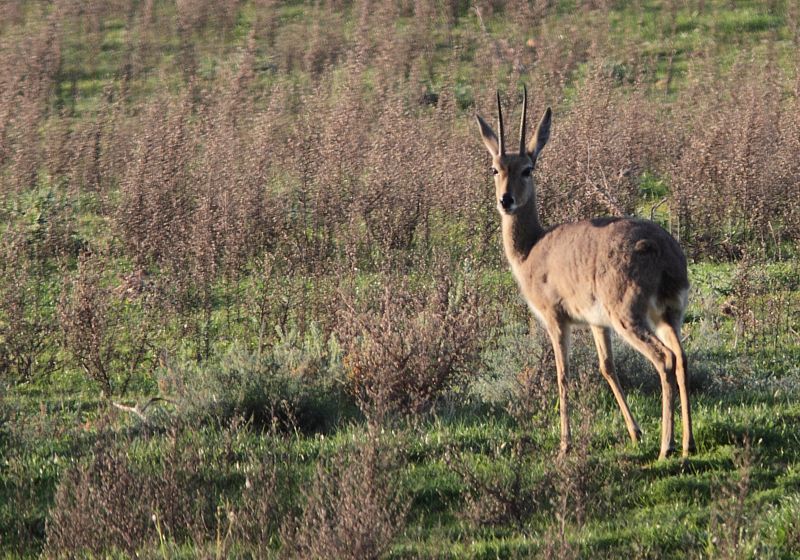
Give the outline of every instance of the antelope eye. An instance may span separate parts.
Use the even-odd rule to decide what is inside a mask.
[[[531,176],[532,169],[531,167],[527,167],[523,169],[521,175],[526,178]]]
[[[499,172],[495,167],[491,167],[490,170],[492,174],[493,175],[497,175]]]

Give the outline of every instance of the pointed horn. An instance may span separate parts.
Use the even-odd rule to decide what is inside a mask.
[[[499,149],[500,155],[505,155],[504,129],[500,97],[499,91],[496,92],[499,126]]]
[[[523,104],[520,128],[520,135],[519,154],[522,155],[526,153],[526,125],[527,103],[527,89],[525,85],[523,85]]]

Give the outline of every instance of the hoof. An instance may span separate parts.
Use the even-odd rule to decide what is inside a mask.
[[[662,451],[661,449],[661,451],[659,455],[659,460],[667,459],[675,454],[675,449],[674,447],[670,447]]]

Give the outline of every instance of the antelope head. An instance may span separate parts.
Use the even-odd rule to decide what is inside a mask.
[[[535,192],[532,174],[539,154],[549,139],[552,109],[547,108],[534,134],[526,146],[527,89],[523,87],[523,105],[520,129],[519,151],[515,153],[506,153],[502,112],[499,91],[497,95],[497,102],[499,133],[499,139],[489,124],[476,114],[483,141],[492,157],[492,165],[491,170],[494,176],[499,213],[512,215],[522,208],[535,201]]]

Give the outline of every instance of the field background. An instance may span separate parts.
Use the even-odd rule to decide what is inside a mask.
[[[800,6],[793,0],[558,1],[365,0],[5,0],[0,3],[0,555],[7,557],[284,558],[798,558],[800,546]],[[627,348],[615,345],[618,368],[645,440],[632,447],[613,397],[598,372],[590,336],[577,332],[571,382],[575,451],[558,459],[558,416],[552,352],[522,301],[503,258],[489,164],[473,114],[494,120],[494,90],[500,89],[509,123],[517,123],[523,82],[530,92],[531,127],[548,104],[554,108],[553,132],[535,173],[544,224],[610,214],[652,217],[679,239],[690,260],[691,299],[685,326],[698,454],[658,462],[660,384],[651,366]]]

